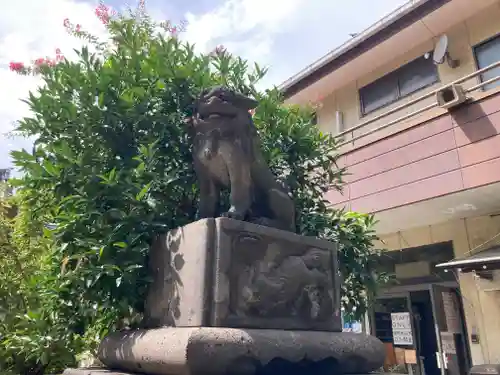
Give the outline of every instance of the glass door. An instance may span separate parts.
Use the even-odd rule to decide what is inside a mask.
[[[420,373],[420,367],[416,360],[417,356],[416,349],[416,341],[410,297],[409,293],[397,293],[399,294],[379,298],[375,301],[372,318],[372,333],[383,342],[386,348],[386,354],[384,370],[399,373],[407,374],[411,375]]]
[[[438,350],[436,357],[437,364],[441,371],[441,375],[466,375],[469,368],[469,359],[467,342],[467,338],[462,317],[462,305],[456,288],[446,287],[433,284],[430,288]]]

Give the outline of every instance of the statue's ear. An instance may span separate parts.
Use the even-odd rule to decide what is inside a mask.
[[[259,102],[242,94],[237,92],[233,92],[234,98],[234,100],[233,104],[237,107],[246,111],[248,111],[254,109],[258,106]]]

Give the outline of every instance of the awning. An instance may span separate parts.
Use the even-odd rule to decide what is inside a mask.
[[[459,259],[455,259],[451,261],[445,263],[437,264],[435,267],[439,269],[459,269],[463,272],[479,271],[500,269],[500,245],[499,245],[469,256]]]

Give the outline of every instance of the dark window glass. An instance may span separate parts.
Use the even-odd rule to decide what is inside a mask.
[[[422,57],[415,60],[362,88],[359,91],[363,114],[366,114],[398,100],[423,88],[435,83],[439,80],[437,68],[431,59],[426,59]]]
[[[399,88],[401,97],[408,95],[437,82],[438,78],[437,68],[431,59],[420,58],[408,64],[400,69],[398,76]]]
[[[479,69],[482,69],[494,63],[500,61],[500,38],[497,37],[479,45],[474,48],[474,51]],[[480,76],[482,82],[498,76],[500,75],[500,67],[487,71]],[[490,84],[484,86],[485,90],[491,89],[500,86],[500,81],[497,81]]]
[[[360,90],[360,94],[362,103],[363,113],[368,113],[393,102],[398,99],[398,91],[397,80],[392,75],[388,75],[366,86]]]
[[[318,123],[318,119],[317,114],[315,111],[312,116],[311,122],[313,125],[317,125]]]

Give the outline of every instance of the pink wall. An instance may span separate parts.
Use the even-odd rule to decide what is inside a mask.
[[[340,162],[348,167],[347,183],[343,193],[332,191],[327,194],[327,198],[336,206],[346,206],[353,210],[363,212],[375,212],[432,198],[454,192],[500,181],[500,94],[458,109],[447,114],[344,155]]]

